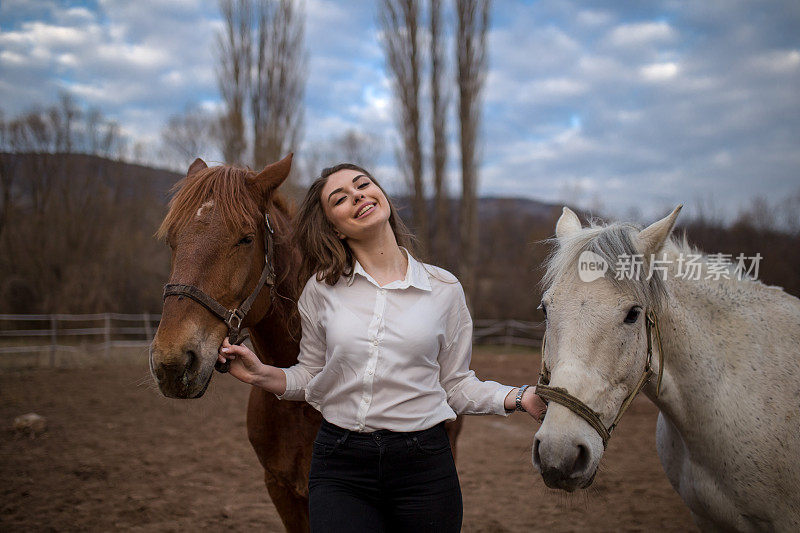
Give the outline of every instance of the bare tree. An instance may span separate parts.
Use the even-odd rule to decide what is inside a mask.
[[[40,214],[46,211],[55,193],[55,183],[58,171],[58,164],[53,155],[59,150],[59,137],[54,119],[57,115],[55,106],[48,110],[34,109],[10,122],[8,126],[9,147],[11,152],[21,152],[38,153],[42,155],[31,162],[31,168],[25,171],[27,178],[19,183],[22,193],[26,198],[34,213]],[[13,182],[14,176],[8,178]]]
[[[302,128],[303,100],[307,68],[307,55],[303,46],[304,32],[304,13],[293,0],[260,0],[255,11],[258,23],[257,38],[254,53],[254,78],[250,97],[253,127],[253,161],[255,168],[259,168],[284,156],[298,140]]]
[[[432,156],[435,212],[433,244],[432,250],[433,256],[437,262],[446,264],[449,260],[449,203],[446,182],[447,146],[447,129],[446,124],[447,106],[447,99],[443,91],[442,78],[445,62],[444,46],[442,41],[441,0],[430,0],[430,62],[431,121],[433,137],[433,152]]]
[[[224,19],[225,29],[218,34],[218,62],[217,81],[225,107],[219,122],[220,146],[226,163],[243,163],[247,146],[245,127],[245,107],[250,87],[250,80],[252,61],[252,10],[248,0],[220,0],[219,5]]]
[[[381,153],[381,139],[373,134],[363,132],[352,128],[345,130],[342,134],[331,139],[315,143],[303,149],[303,154],[298,165],[299,171],[308,182],[319,175],[321,170],[325,167],[344,162],[354,163],[374,173]]]
[[[58,104],[49,108],[47,112],[48,117],[54,136],[55,147],[55,152],[70,153],[76,151],[80,151],[76,129],[77,123],[82,117],[82,112],[78,107],[73,97],[69,93],[63,92],[59,95]]]
[[[460,0],[456,2],[457,21],[456,54],[458,71],[457,76],[458,85],[462,184],[460,220],[461,279],[470,302],[475,300],[476,292],[477,248],[478,244],[477,203],[478,160],[477,143],[480,127],[482,90],[484,86],[487,68],[486,38],[489,25],[489,14],[490,0]]]
[[[341,136],[334,140],[332,157],[328,158],[332,161],[344,161],[354,163],[363,167],[373,173],[378,160],[380,149],[380,141],[370,134],[361,132],[354,129],[348,129]]]
[[[12,200],[12,195],[15,173],[10,158],[2,157],[0,160],[0,237],[3,233],[11,216]],[[4,112],[0,108],[0,153],[10,151],[9,132],[9,125],[6,121]]]
[[[105,118],[102,112],[97,108],[90,108],[83,113],[85,133],[83,141],[83,152],[105,157],[121,157],[127,143],[127,139],[122,135],[119,125],[116,121],[111,121]]]
[[[161,131],[162,155],[169,161],[182,169],[197,157],[207,157],[215,140],[213,133],[213,117],[211,113],[197,106],[187,106],[183,112],[171,116]]]
[[[44,109],[33,109],[12,120],[5,122],[3,126],[3,150],[19,153],[40,154],[20,167],[18,160],[7,163],[2,177],[4,193],[6,188],[10,199],[15,186],[19,188],[33,212],[40,214],[46,212],[54,200],[62,207],[80,182],[89,176],[78,175],[69,178],[71,160],[59,157],[63,154],[79,153],[112,157],[120,154],[125,141],[116,123],[105,119],[99,110],[86,111],[67,93],[62,93],[57,104]],[[25,180],[18,179],[16,174],[24,174]]]
[[[800,187],[794,193],[787,196],[778,204],[778,208],[783,220],[784,225],[790,233],[800,236]]]
[[[66,93],[52,107],[35,109],[2,123],[0,145],[0,187],[2,194],[0,217],[0,246],[9,253],[0,255],[0,304],[7,311],[67,310],[74,305],[79,309],[107,309],[119,288],[131,282],[127,265],[135,265],[132,242],[133,235],[149,237],[151,230],[137,226],[145,210],[158,215],[162,205],[151,195],[145,196],[146,183],[128,179],[121,170],[125,165],[93,156],[105,151],[117,154],[122,144],[118,127],[98,110],[87,110]],[[112,243],[106,238],[110,231],[116,231],[125,220],[126,226],[115,242],[118,258],[110,257]],[[111,278],[119,282],[114,289],[102,282]]]
[[[412,205],[413,221],[423,254],[427,251],[429,234],[423,175],[423,155],[421,143],[420,120],[420,59],[418,51],[418,24],[419,6],[417,0],[383,0],[378,14],[383,33],[383,45],[389,70],[391,74],[395,96],[399,102],[398,125],[402,139],[402,146],[397,149],[398,163],[403,169],[409,183],[413,185]]]

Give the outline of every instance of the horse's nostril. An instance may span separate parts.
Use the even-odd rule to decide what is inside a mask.
[[[533,448],[533,453],[532,457],[534,466],[538,466],[541,465],[541,461],[539,453],[540,439],[535,436]]]
[[[185,354],[185,372],[189,372],[194,369],[198,360],[197,354],[192,350],[187,350]]]
[[[578,444],[578,453],[575,462],[573,466],[573,473],[577,474],[583,472],[588,468],[590,459],[590,454],[587,446],[583,444]]]

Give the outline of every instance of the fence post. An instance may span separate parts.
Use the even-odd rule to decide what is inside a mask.
[[[50,365],[51,368],[55,366],[55,356],[57,348],[57,319],[55,315],[51,315],[50,319],[51,335]]]
[[[149,312],[145,312],[143,316],[146,339],[148,342],[152,341],[152,327],[151,320]]]
[[[107,359],[110,353],[111,331],[111,319],[109,313],[104,313],[104,339],[105,343],[104,350],[104,355]]]

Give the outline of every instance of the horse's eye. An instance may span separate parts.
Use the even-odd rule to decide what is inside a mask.
[[[253,235],[249,235],[244,237],[238,242],[238,245],[248,245],[252,243],[253,241]]]
[[[544,302],[541,302],[539,307],[537,308],[541,310],[543,314],[545,319],[547,318],[547,311]]]
[[[631,324],[635,323],[638,319],[640,314],[641,308],[637,306],[633,306],[629,311],[624,321],[626,323]]]

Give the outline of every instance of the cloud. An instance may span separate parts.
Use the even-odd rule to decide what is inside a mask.
[[[197,2],[139,2],[131,3],[101,2],[95,10],[85,7],[66,7],[60,4],[46,3],[35,13],[35,20],[20,20],[0,32],[0,64],[10,79],[17,81],[3,97],[5,109],[19,112],[33,105],[44,105],[55,101],[58,91],[67,90],[121,122],[124,130],[137,138],[152,142],[157,139],[159,130],[169,114],[180,111],[187,103],[203,99],[216,92],[210,46],[206,39],[218,25],[214,13],[202,13]],[[4,4],[0,9],[2,15],[16,6]],[[182,18],[187,24],[177,23]]]
[[[491,51],[493,69],[487,86],[485,131],[488,138],[485,192],[509,188],[519,194],[556,199],[563,184],[578,184],[586,203],[592,198],[591,182],[610,212],[625,213],[631,205],[641,206],[645,215],[654,214],[666,204],[711,197],[735,214],[738,205],[759,193],[776,199],[796,189],[799,157],[789,147],[800,132],[800,98],[791,91],[800,79],[796,41],[772,36],[773,28],[785,27],[787,12],[798,11],[785,4],[754,16],[752,6],[744,3],[722,15],[718,10],[655,2],[629,10],[620,4],[605,6],[602,17],[578,16],[585,11],[579,3],[542,1],[515,15],[522,21],[505,28],[505,43],[515,42],[531,56],[529,69],[510,64],[506,57],[507,43]],[[531,34],[565,34],[565,41],[578,46],[531,47]],[[558,87],[552,80],[571,80],[558,91],[534,93],[533,88]],[[572,116],[580,116],[580,131],[569,128]],[[556,65],[539,55],[551,53],[560,58]],[[514,49],[511,57],[518,57],[523,51]]]
[[[656,22],[642,22],[626,24],[622,24],[612,29],[608,34],[607,41],[610,45],[623,48],[638,47],[669,42],[675,39],[677,35],[676,31],[667,23],[663,21]]]
[[[673,62],[666,62],[664,63],[656,63],[643,66],[640,69],[642,77],[647,81],[657,82],[672,79],[678,74],[678,65]]]
[[[800,21],[800,4],[791,0],[760,3],[746,1],[677,3],[671,0],[627,3],[612,1],[540,0],[535,2],[493,3],[489,66],[484,99],[481,191],[485,194],[521,195],[557,201],[567,190],[575,201],[588,203],[599,197],[609,212],[624,213],[636,205],[646,216],[658,214],[667,205],[709,198],[734,212],[755,193],[777,199],[796,190],[800,160],[795,141],[800,137],[800,46],[796,37]],[[221,26],[216,3],[197,0],[120,2],[100,0],[95,4],[65,6],[62,2],[9,0],[0,4],[0,99],[8,117],[32,105],[53,102],[59,89],[69,89],[120,122],[133,136],[154,143],[168,116],[195,102],[208,109],[220,109],[214,70],[214,38]],[[306,0],[306,43],[309,54],[303,149],[325,144],[353,127],[383,141],[377,165],[382,175],[398,176],[393,156],[397,141],[392,87],[384,65],[374,1]],[[457,124],[451,121],[449,175],[453,192],[458,190]],[[451,83],[449,96],[455,106],[458,94]]]

